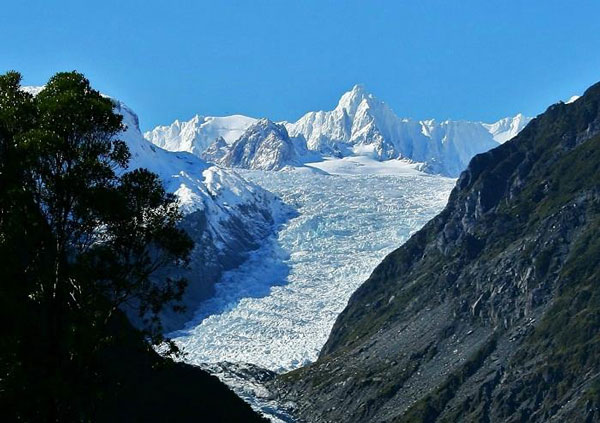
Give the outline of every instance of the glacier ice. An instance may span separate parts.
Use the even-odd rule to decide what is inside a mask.
[[[278,172],[258,171],[239,171],[243,177],[280,196],[284,201],[297,209],[298,215],[286,223],[239,267],[227,272],[216,286],[216,295],[199,306],[194,319],[185,329],[175,334],[175,341],[186,353],[186,361],[196,364],[228,361],[250,363],[278,372],[294,369],[315,360],[336,318],[352,293],[386,254],[396,248],[427,221],[442,209],[454,184],[453,179],[429,175],[413,170],[399,174],[332,174],[305,169]]]

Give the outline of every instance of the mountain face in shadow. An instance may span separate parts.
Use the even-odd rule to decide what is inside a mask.
[[[146,343],[123,318],[115,322],[113,332],[119,342],[103,351],[96,365],[98,370],[102,375],[104,395],[97,400],[93,420],[100,422],[130,422],[134,421],[155,422],[175,421],[180,422],[268,422],[260,416],[245,402],[216,377],[193,365],[175,362],[168,358],[164,358],[148,347]]]
[[[457,182],[445,209],[405,244],[387,256],[352,297],[335,324],[316,364],[281,376],[271,384],[281,400],[295,404],[296,415],[310,422],[333,421],[358,422],[368,421],[427,422],[473,421],[492,422],[600,421],[600,239],[600,84],[594,85],[573,104],[557,103],[531,122],[518,136],[497,148],[474,157]]]

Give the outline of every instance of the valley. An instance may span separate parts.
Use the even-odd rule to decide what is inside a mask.
[[[305,168],[277,172],[259,171],[239,171],[242,177],[276,194],[297,210],[298,215],[290,220],[240,267],[226,273],[216,287],[216,295],[198,306],[195,318],[174,340],[187,353],[186,361],[193,364],[228,362],[251,363],[276,372],[288,371],[314,361],[327,338],[334,322],[354,290],[363,282],[382,259],[443,208],[454,183],[454,179],[424,174],[399,161],[397,167],[379,166],[380,174],[358,173],[361,166],[348,170],[348,160],[333,160],[325,163],[331,174]],[[374,165],[366,170],[372,173]]]
[[[0,47],[0,318],[5,322],[0,340],[0,420],[8,422],[415,423],[600,423],[600,62],[597,24],[600,2],[315,2],[231,1],[159,2],[33,2],[6,2],[0,20],[5,42]]]

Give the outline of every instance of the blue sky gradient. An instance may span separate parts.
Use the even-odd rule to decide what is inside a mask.
[[[22,71],[26,85],[41,85],[56,71],[77,69],[85,74],[96,88],[124,101],[139,113],[143,130],[198,114],[221,115],[237,113],[280,120],[295,120],[308,110],[331,109],[341,94],[357,83],[364,83],[368,90],[389,104],[399,116],[418,118],[492,120],[519,112],[534,116],[550,104],[580,92],[600,78],[600,1],[511,0],[398,1],[331,1],[327,0],[275,1],[253,0],[243,1],[72,1],[68,0],[38,1],[20,0],[1,5],[0,23],[0,73],[12,69]]]

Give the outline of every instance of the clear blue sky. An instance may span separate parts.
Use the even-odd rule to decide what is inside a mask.
[[[280,120],[295,120],[306,111],[332,108],[340,95],[356,83],[364,83],[369,91],[388,103],[399,115],[417,118],[492,120],[519,112],[534,115],[551,103],[580,92],[600,78],[600,1],[557,0],[351,1],[305,0],[293,1],[185,1],[171,0],[119,1],[17,0],[3,3],[0,10],[0,73],[13,68],[23,73],[25,84],[41,85],[56,71],[77,69],[85,74],[96,88],[127,103],[139,113],[143,129],[199,114],[218,115],[237,113]]]

